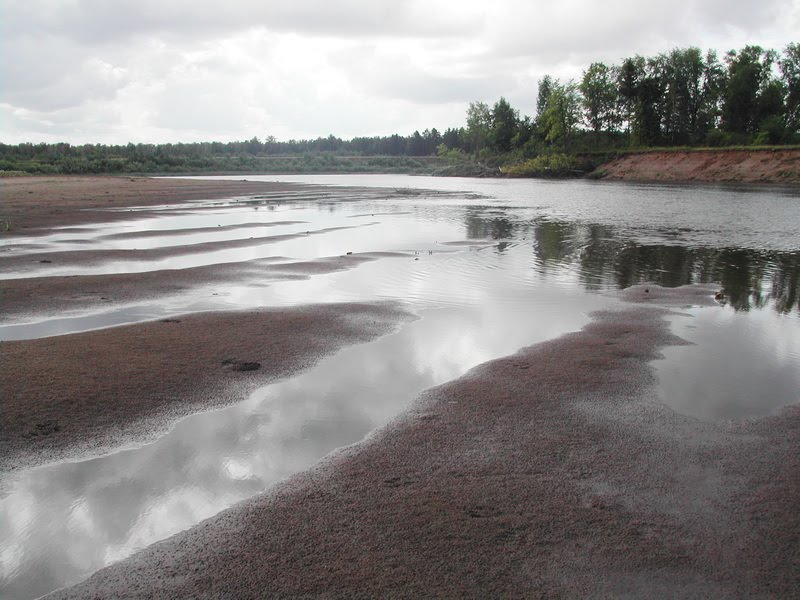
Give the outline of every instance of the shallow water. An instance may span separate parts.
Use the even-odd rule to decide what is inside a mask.
[[[668,286],[712,282],[725,290],[724,306],[685,309],[670,319],[674,332],[695,345],[665,348],[664,360],[654,361],[664,402],[681,413],[709,421],[758,417],[800,400],[800,195],[797,190],[700,186],[644,186],[612,183],[444,179],[370,175],[366,176],[294,176],[282,180],[331,185],[330,191],[274,196],[134,211],[135,219],[15,241],[0,257],[48,256],[49,263],[32,262],[3,273],[6,278],[152,271],[270,258],[279,263],[364,252],[401,252],[401,256],[382,258],[339,272],[284,282],[265,272],[229,284],[201,287],[188,294],[122,306],[0,321],[0,339],[27,339],[147,320],[194,311],[346,301],[398,300],[421,318],[374,342],[348,348],[298,377],[264,388],[239,406],[189,417],[155,443],[92,460],[29,470],[9,481],[0,503],[0,596],[31,597],[79,580],[106,564],[191,525],[313,463],[333,449],[356,442],[406,408],[421,390],[457,377],[474,365],[584,326],[593,310],[618,306],[606,293],[641,282]],[[71,263],[65,259],[72,251],[158,249],[168,252],[181,245],[299,233],[299,237],[244,248],[222,249],[159,258]],[[418,194],[410,188],[434,190]]]
[[[660,396],[664,402],[678,412],[709,421],[750,418],[774,413],[782,407],[800,402],[800,334],[797,315],[776,314],[772,311],[758,310],[745,313],[726,306],[723,310],[690,309],[670,319],[673,332],[693,345],[668,347],[663,350],[665,359],[654,363],[658,375]]]

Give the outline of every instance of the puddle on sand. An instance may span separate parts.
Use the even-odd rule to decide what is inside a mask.
[[[10,485],[9,493],[0,500],[0,597],[30,598],[84,578],[92,572],[158,540],[194,524],[296,472],[309,467],[333,449],[355,443],[402,411],[419,392],[459,376],[471,367],[496,357],[508,355],[521,347],[577,329],[588,321],[588,312],[612,301],[584,295],[539,303],[536,311],[500,304],[440,308],[421,311],[421,318],[374,342],[345,349],[300,376],[263,388],[242,404],[185,418],[171,432],[150,445],[83,462],[58,464],[21,473]]]
[[[681,311],[685,314],[670,318],[672,332],[693,345],[667,347],[662,352],[665,359],[652,362],[657,371],[660,399],[676,411],[702,420],[717,421],[765,416],[775,412],[784,406],[800,402],[800,319],[795,315],[781,315],[769,310],[758,310],[748,313],[736,312],[730,307],[718,308],[698,308]]]

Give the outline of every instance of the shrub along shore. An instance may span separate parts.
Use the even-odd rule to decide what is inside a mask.
[[[205,161],[189,160],[170,160],[163,164],[155,159],[147,163],[120,157],[100,158],[74,163],[63,157],[55,156],[1,164],[0,177],[57,174],[182,175],[360,173],[402,174],[469,177],[570,178],[613,179],[644,182],[659,181],[667,182],[758,183],[795,185],[800,183],[800,146],[737,146],[725,148],[658,148],[576,153],[546,153],[527,160],[497,165],[497,161],[484,162],[468,155],[435,157],[379,156],[361,157],[330,154],[266,157],[219,157]]]

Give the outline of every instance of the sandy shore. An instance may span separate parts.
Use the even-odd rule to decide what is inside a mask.
[[[411,316],[393,304],[340,304],[244,312],[208,313],[58,337],[0,343],[0,474],[42,463],[100,453],[130,442],[140,443],[166,431],[178,418],[209,407],[241,401],[254,388],[307,367],[345,345],[372,340]],[[52,227],[78,226],[142,216],[122,210],[111,212],[107,208],[169,204],[261,194],[288,196],[330,195],[320,187],[270,183],[98,177],[45,177],[0,179],[3,218],[10,219],[12,230],[1,234],[13,245],[16,233],[49,233]],[[278,263],[270,259],[135,273],[58,277],[35,277],[2,281],[0,291],[3,313],[0,322],[11,324],[21,317],[60,315],[193,292],[201,286],[220,285],[253,277],[263,281],[300,278],[352,268],[364,262],[390,256],[379,252]],[[276,236],[153,250],[109,251],[92,250],[0,257],[0,270],[10,270],[39,257],[80,266],[121,258],[149,261],[169,256],[263,243]]]
[[[86,582],[54,594],[54,598],[316,597],[783,598],[800,596],[800,410],[793,406],[770,418],[712,425],[675,414],[657,400],[651,362],[665,345],[683,343],[669,333],[664,314],[687,303],[711,302],[708,288],[665,289],[650,287],[624,291],[627,309],[599,315],[583,330],[486,364],[419,397],[411,410],[360,444],[342,450],[273,489],[95,574]],[[228,313],[208,313],[39,340],[0,343],[0,473],[56,460],[99,453],[156,436],[182,415],[242,399],[254,387],[304,368],[344,345],[375,339],[412,316],[392,304],[342,304]],[[94,178],[3,180],[3,215],[11,215],[12,232],[109,220],[102,207],[166,203],[276,191],[282,184]],[[132,275],[41,278],[3,283],[3,303],[16,315],[61,310],[170,294],[244,275],[252,269],[275,269],[274,277],[303,277],[349,267],[375,256],[343,256],[278,266],[267,260],[235,264],[227,275],[216,266]]]
[[[109,209],[150,206],[283,192],[297,192],[300,186],[283,183],[221,180],[217,181],[182,179],[159,179],[143,177],[63,177],[24,177],[0,179],[0,224],[3,236],[28,235],[47,232],[48,227],[63,227],[128,219],[130,215]],[[320,189],[308,185],[307,190]]]
[[[154,300],[163,297],[191,293],[201,286],[218,286],[257,278],[261,285],[270,281],[306,279],[311,276],[346,270],[367,262],[383,258],[400,258],[408,255],[398,253],[359,253],[347,255],[328,257],[305,261],[276,262],[277,258],[215,264],[183,269],[167,269],[147,272],[100,275],[25,278],[4,281],[0,287],[0,301],[3,307],[0,323],[8,323],[18,318],[31,315],[60,314],[65,315],[75,311],[124,305],[135,301]]]
[[[626,299],[647,301],[620,312],[602,314],[580,332],[522,350],[518,354],[479,366],[463,377],[424,394],[411,411],[360,444],[335,453],[312,470],[100,572],[78,586],[53,594],[53,598],[315,597],[716,598],[786,598],[800,595],[800,522],[797,518],[800,478],[800,414],[796,406],[775,417],[733,424],[708,424],[678,415],[657,401],[651,362],[661,346],[683,342],[668,333],[663,306],[693,299],[670,290],[653,301],[654,288],[628,291]]]
[[[149,262],[189,255],[193,255],[224,250],[262,246],[340,230],[351,229],[358,226],[319,229],[314,231],[266,236],[250,237],[241,239],[180,245],[147,249],[112,249],[78,250],[58,252],[30,253],[5,257],[0,265],[0,275],[16,271],[24,271],[26,267],[34,263],[45,263],[53,267],[94,267],[113,261],[134,261]]]
[[[0,439],[0,472],[87,454],[98,454],[132,441],[140,443],[165,432],[177,419],[197,411],[244,400],[252,389],[311,366],[320,358],[348,344],[368,341],[386,333],[409,315],[393,305],[334,304],[306,307],[240,312],[206,313],[89,332],[35,340],[4,342],[0,345],[0,411],[4,417]]]

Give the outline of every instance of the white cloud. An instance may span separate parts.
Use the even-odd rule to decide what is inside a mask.
[[[493,102],[503,95],[524,114],[532,114],[538,79],[546,73],[562,78],[577,78],[591,61],[614,63],[635,53],[649,55],[688,45],[725,50],[752,43],[780,49],[800,32],[800,0],[727,1],[717,0],[655,0],[647,4],[629,0],[541,2],[498,0],[492,3],[461,1],[296,0],[288,3],[236,0],[223,3],[198,0],[0,0],[0,115],[4,142],[36,141],[105,142],[235,139],[272,135],[284,139],[333,134],[344,137],[410,132],[436,126],[440,129],[463,124],[465,110],[471,99]]]

